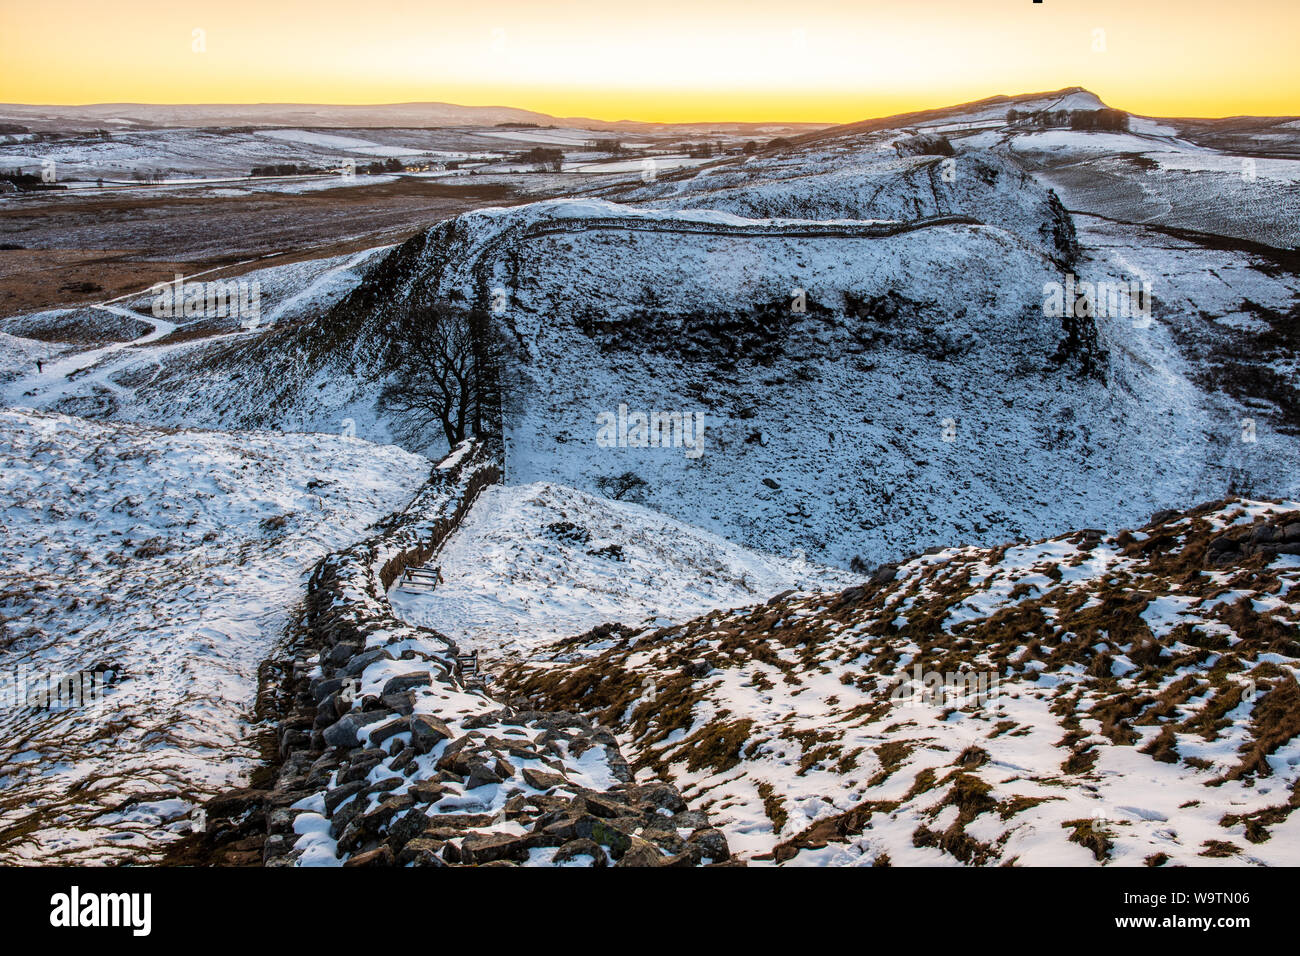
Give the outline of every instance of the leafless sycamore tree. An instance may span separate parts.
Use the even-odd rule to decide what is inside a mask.
[[[393,372],[381,395],[381,405],[387,411],[401,418],[414,434],[426,433],[435,425],[440,426],[450,447],[454,447],[470,435],[482,433],[482,393],[485,386],[481,364],[477,359],[473,322],[469,311],[443,302],[428,302],[415,300],[397,307],[385,329],[388,364]]]

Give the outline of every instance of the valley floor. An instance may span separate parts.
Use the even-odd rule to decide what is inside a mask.
[[[609,622],[637,625],[682,622],[714,609],[744,606],[794,588],[826,590],[850,586],[858,577],[839,570],[816,566],[796,556],[780,557],[756,553],[638,505],[600,498],[561,486],[541,483],[522,486],[493,486],[483,493],[466,521],[434,559],[443,583],[397,581],[389,593],[395,612],[405,620],[444,632],[467,650],[481,650],[485,663],[517,655],[527,656],[545,643],[578,634]]]

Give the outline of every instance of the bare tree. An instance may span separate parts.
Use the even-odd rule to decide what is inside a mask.
[[[595,479],[595,483],[602,494],[615,500],[623,500],[627,495],[632,494],[631,500],[635,501],[639,500],[644,490],[649,487],[648,483],[633,472],[629,471],[616,476],[601,476]]]
[[[450,448],[454,447],[468,436],[481,432],[481,384],[475,356],[473,329],[468,312],[443,302],[424,303],[416,301],[404,305],[395,312],[386,327],[388,364],[394,371],[380,398],[381,406],[390,412],[402,415],[414,431],[424,432],[436,423],[441,427]]]

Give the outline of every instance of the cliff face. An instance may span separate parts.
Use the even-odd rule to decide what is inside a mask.
[[[511,482],[551,481],[596,493],[629,475],[643,504],[752,547],[785,553],[796,549],[833,564],[877,563],[922,547],[1051,533],[1082,524],[1118,524],[1175,502],[1204,498],[1228,488],[1241,464],[1222,453],[1240,432],[1238,422],[1195,382],[1173,342],[1157,327],[1136,348],[1131,316],[1051,313],[1045,292],[1076,281],[1040,248],[1016,233],[965,214],[901,222],[746,219],[712,210],[641,209],[594,201],[562,201],[462,215],[401,248],[335,314],[361,323],[366,341],[381,337],[380,315],[393,303],[417,293],[490,310],[515,352],[504,385],[506,470]],[[600,442],[598,423],[624,408],[627,414],[701,416],[704,451],[689,456],[674,442]],[[1291,444],[1278,444],[1279,458],[1256,461],[1257,491],[1288,491],[1281,463],[1296,454]],[[1092,282],[1108,274],[1090,262]]]

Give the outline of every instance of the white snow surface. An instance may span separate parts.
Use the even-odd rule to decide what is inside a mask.
[[[469,649],[480,649],[485,659],[527,652],[545,641],[576,635],[604,623],[616,622],[631,626],[684,621],[716,608],[729,608],[758,603],[784,590],[844,587],[854,582],[854,575],[813,565],[805,559],[759,554],[638,505],[601,498],[556,484],[536,483],[522,486],[490,486],[476,502],[474,509],[430,564],[439,567],[445,581],[428,591],[422,584],[395,583],[389,594],[396,612],[407,621],[432,627]]]
[[[560,643],[525,660],[513,681],[531,674],[560,694],[537,703],[579,705],[595,690],[618,705],[590,713],[620,731],[629,760],[674,783],[727,834],[731,850],[755,864],[809,866],[1012,864],[1024,866],[1141,865],[1150,859],[1173,865],[1296,865],[1300,860],[1300,817],[1287,810],[1300,767],[1300,742],[1276,742],[1259,767],[1242,773],[1260,729],[1254,724],[1266,692],[1294,702],[1300,559],[1285,553],[1255,566],[1166,572],[1161,560],[1190,546],[1193,561],[1209,536],[1266,519],[1299,528],[1300,503],[1244,500],[1141,532],[1088,538],[1080,534],[992,549],[951,548],[905,563],[888,583],[843,594],[801,594],[752,609],[708,614],[685,626],[649,627],[626,637]],[[955,689],[936,700],[919,695],[929,674]],[[1078,837],[1092,829],[1108,841],[1102,857]],[[982,695],[953,680],[979,674],[990,678]],[[1117,601],[1143,608],[1140,620],[1129,626]],[[828,825],[851,810],[859,815],[847,832]],[[1085,613],[1105,600],[1112,602],[1109,615],[1093,620]],[[1109,673],[1088,666],[1104,653],[1114,658]],[[1150,747],[1163,734],[1172,748],[1163,755]],[[1134,662],[1144,641],[1161,649]],[[1159,536],[1161,545],[1148,553],[1141,542]],[[682,659],[690,659],[696,675],[683,675]],[[1261,832],[1246,826],[1249,819],[1270,824]]]
[[[1218,498],[1240,468],[1252,473],[1263,494],[1295,495],[1300,454],[1294,437],[1268,425],[1250,447],[1238,441],[1245,411],[1224,394],[1204,390],[1174,334],[1187,315],[1235,313],[1247,299],[1284,313],[1296,299],[1297,281],[1241,254],[1172,241],[1154,247],[1115,227],[1096,226],[1077,269],[1079,281],[1151,281],[1159,308],[1146,326],[1120,315],[1096,318],[1098,375],[1056,364],[1065,336],[1062,322],[1044,314],[1044,287],[1066,278],[1025,235],[998,226],[942,223],[870,238],[856,220],[749,219],[722,209],[632,209],[588,201],[563,201],[470,213],[456,219],[457,239],[404,278],[395,295],[423,282],[470,298],[481,286],[509,290],[504,320],[527,348],[527,376],[507,425],[507,474],[515,484],[550,481],[598,493],[601,480],[631,471],[648,483],[641,503],[750,547],[782,553],[800,547],[817,559],[846,568],[855,555],[876,564],[928,546],[983,542],[1139,521],[1161,507]],[[704,452],[694,459],[673,448],[608,447],[598,442],[597,418],[624,405],[631,411],[698,412],[705,423]],[[752,357],[726,322],[762,307],[791,318],[771,353]],[[886,301],[886,313],[876,318],[845,313],[848,299]],[[806,293],[808,313],[790,310],[793,289]],[[842,234],[799,233],[816,226]]]
[[[0,412],[0,523],[0,673],[9,680],[104,669],[109,672],[107,697],[99,709],[38,710],[9,697],[0,709],[0,832],[17,829],[0,850],[5,864],[144,862],[188,829],[191,808],[223,788],[242,785],[259,760],[251,719],[259,666],[283,637],[306,574],[320,556],[362,537],[370,523],[404,505],[429,474],[431,462],[393,447],[331,436],[179,431],[9,410]]]

